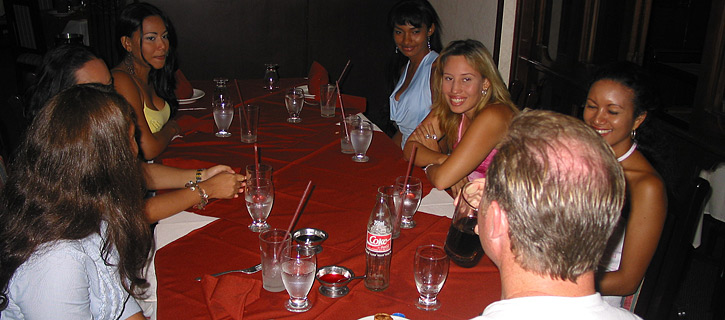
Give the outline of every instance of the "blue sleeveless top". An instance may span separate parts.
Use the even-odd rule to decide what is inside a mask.
[[[402,86],[405,80],[410,60],[406,65],[405,70],[389,98],[390,110],[390,119],[396,122],[402,135],[401,149],[403,147],[407,139],[414,130],[430,112],[432,102],[430,86],[431,68],[433,63],[439,55],[436,51],[430,51],[424,58],[415,73],[407,89],[400,95],[400,99],[396,101],[395,96]]]

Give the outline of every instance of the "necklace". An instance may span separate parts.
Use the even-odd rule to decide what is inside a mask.
[[[621,162],[625,160],[634,152],[637,147],[637,143],[635,142],[634,142],[627,152],[621,156],[617,158],[618,162]]]

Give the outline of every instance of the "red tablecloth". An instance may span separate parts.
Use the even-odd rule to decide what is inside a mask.
[[[274,205],[268,221],[274,227],[286,229],[308,181],[313,180],[313,190],[295,228],[312,227],[324,230],[330,235],[318,257],[318,266],[343,265],[362,275],[365,271],[365,239],[366,225],[379,186],[393,183],[395,178],[405,173],[407,164],[402,158],[402,151],[383,133],[375,132],[368,154],[370,161],[366,163],[354,163],[349,155],[340,153],[339,126],[339,109],[335,118],[321,118],[318,106],[304,105],[301,124],[287,124],[282,92],[265,93],[258,80],[243,80],[238,82],[246,103],[260,104],[260,125],[258,141],[263,162],[274,166],[273,180],[276,189]],[[244,312],[244,319],[294,318],[301,319],[355,319],[381,312],[389,313],[400,312],[412,319],[467,319],[480,314],[486,305],[499,299],[501,291],[497,268],[485,257],[478,266],[468,269],[451,264],[448,278],[439,296],[442,306],[438,311],[426,312],[415,308],[418,295],[413,277],[413,255],[418,245],[433,243],[443,245],[450,222],[447,218],[419,213],[414,216],[418,227],[401,231],[401,237],[394,239],[390,287],[381,293],[366,290],[361,280],[354,280],[348,285],[351,290],[347,296],[335,299],[322,296],[318,291],[319,283],[315,283],[309,295],[313,305],[312,310],[299,314],[285,311],[284,304],[288,298],[286,291],[273,293],[261,290],[259,299],[247,306]],[[159,250],[156,256],[158,319],[211,319],[199,281],[193,280],[201,275],[248,267],[259,262],[259,236],[246,228],[251,222],[242,197],[230,200],[216,200],[197,213],[222,218],[202,228],[194,231]],[[217,138],[211,133],[197,132],[174,141],[160,159],[161,163],[188,168],[197,168],[207,163],[192,160],[226,164],[238,169],[253,162],[253,144],[242,144],[239,139],[239,121],[237,113],[230,131],[234,135],[229,138]],[[206,92],[207,96],[186,107],[209,107],[212,84],[208,82],[191,82]],[[350,97],[344,101],[347,113],[364,112],[364,99]],[[204,120],[213,122],[210,110],[181,112]],[[417,167],[412,173],[424,181],[426,194],[431,188],[422,171]],[[303,83],[303,79],[285,79],[280,83],[283,88]],[[261,272],[243,277],[262,281]],[[228,90],[236,96],[233,80]]]

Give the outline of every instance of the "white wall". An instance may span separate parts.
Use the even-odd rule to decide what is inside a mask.
[[[436,10],[440,18],[443,27],[442,40],[444,45],[453,40],[465,39],[469,38],[481,41],[491,52],[494,47],[497,8],[498,0],[429,0]],[[513,40],[513,30],[516,0],[505,0],[504,14],[499,62],[499,67],[503,80],[507,84],[511,63],[511,51]]]

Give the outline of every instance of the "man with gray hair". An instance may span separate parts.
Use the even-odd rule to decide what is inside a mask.
[[[609,238],[619,218],[624,199],[625,185],[623,172],[611,149],[599,135],[578,119],[548,111],[528,111],[514,119],[487,173],[486,181],[478,186],[483,189],[476,229],[485,252],[499,269],[502,285],[502,300],[489,305],[478,319],[640,319],[635,315],[625,310],[608,305],[595,290],[595,272]]]

